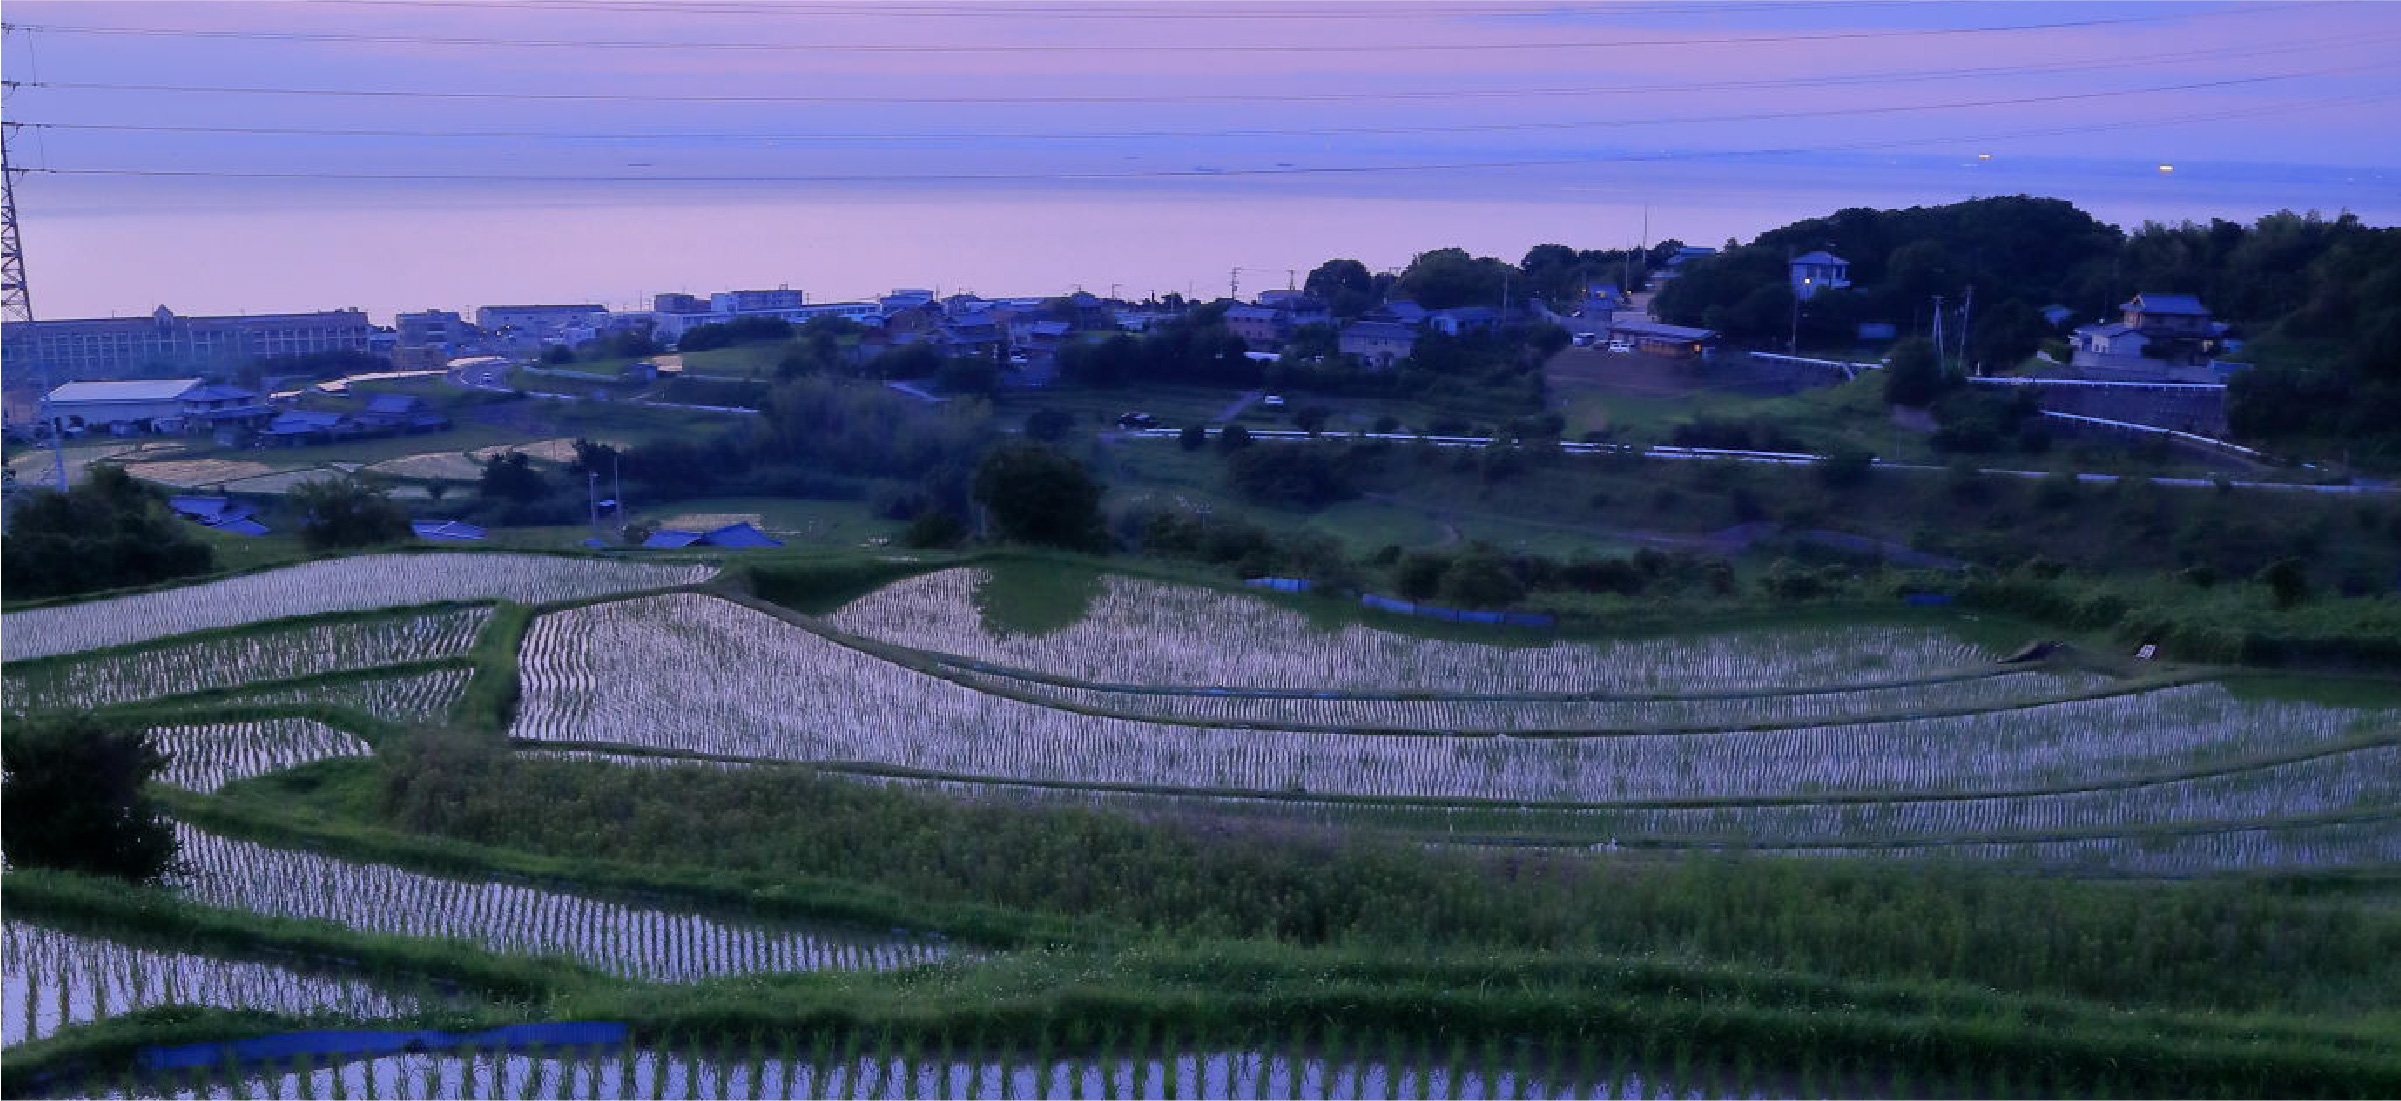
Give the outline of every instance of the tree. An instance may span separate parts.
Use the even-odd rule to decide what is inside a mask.
[[[0,834],[6,835],[8,861],[18,866],[48,867],[146,882],[156,880],[173,867],[178,846],[172,829],[143,790],[168,760],[146,728],[115,729],[83,714],[13,720],[0,735],[0,754],[8,774],[0,787]]]
[[[989,453],[977,468],[972,485],[973,498],[987,509],[1004,539],[1077,549],[1100,549],[1105,538],[1097,507],[1103,490],[1078,461],[1034,440],[1005,443]]]
[[[1187,425],[1179,433],[1179,446],[1186,451],[1198,451],[1206,445],[1207,430],[1199,425]]]
[[[1244,426],[1234,423],[1220,430],[1218,438],[1218,450],[1222,453],[1229,454],[1250,446],[1253,441],[1251,432]]]
[[[929,507],[915,516],[900,538],[901,546],[920,549],[945,549],[957,546],[968,534],[963,522],[947,510]]]
[[[1325,447],[1302,444],[1268,444],[1247,448],[1232,455],[1227,464],[1228,482],[1245,497],[1258,502],[1313,509],[1355,495],[1356,491],[1343,469]]]
[[[555,366],[572,364],[576,362],[576,355],[573,349],[564,344],[548,346],[541,356],[541,361],[546,364]]]
[[[1324,405],[1311,404],[1298,407],[1292,412],[1292,421],[1296,426],[1312,435],[1320,433],[1325,427],[1332,414],[1332,410]]]
[[[1454,247],[1433,250],[1418,255],[1398,279],[1397,287],[1426,309],[1440,309],[1470,305],[1499,305],[1503,296],[1504,288],[1516,271],[1515,267],[1493,258],[1471,256],[1466,250]]]
[[[306,481],[292,488],[286,495],[287,504],[302,516],[300,534],[305,545],[315,551],[384,543],[409,538],[411,533],[407,514],[384,493],[369,486],[344,477]]]
[[[162,493],[137,481],[118,466],[91,466],[83,483],[63,493],[47,489],[28,490],[9,521],[6,537],[0,539],[0,581],[11,598],[30,599],[139,585],[211,571],[215,564],[211,548],[191,536],[187,525],[167,511]]]
[[[1910,338],[1895,345],[1884,369],[1884,399],[1890,405],[1917,407],[1928,406],[1947,386],[1933,342],[1922,338]]]
[[[1303,285],[1304,291],[1311,296],[1328,303],[1333,314],[1338,317],[1354,317],[1378,304],[1375,279],[1363,263],[1353,259],[1332,259],[1312,270]]]
[[[2022,301],[2010,300],[1987,312],[1974,322],[1969,338],[1969,357],[1977,374],[2011,370],[2038,351],[2044,339],[2054,331],[2039,309]]]
[[[978,356],[950,358],[935,372],[934,387],[944,393],[979,396],[990,396],[998,386],[999,370],[991,360]]]
[[[1468,608],[1492,608],[1508,606],[1524,595],[1524,585],[1509,571],[1507,563],[1499,554],[1480,549],[1460,556],[1453,560],[1442,574],[1437,595],[1443,603]]]
[[[550,492],[551,486],[523,452],[508,451],[486,462],[479,480],[479,496],[488,501],[500,501],[522,504],[540,499]]]
[[[2256,580],[2270,587],[2276,608],[2288,609],[2308,598],[2310,587],[2306,563],[2299,558],[2285,557],[2270,563],[2259,572]]]

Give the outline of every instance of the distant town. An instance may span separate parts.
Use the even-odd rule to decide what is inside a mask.
[[[765,325],[831,325],[845,334],[840,355],[855,368],[897,349],[922,349],[938,360],[985,360],[1000,366],[999,386],[1037,389],[1055,380],[1062,349],[1120,333],[1140,334],[1205,304],[1176,295],[1136,302],[1086,293],[991,298],[903,288],[869,301],[809,302],[803,289],[785,288],[658,294],[646,311],[583,303],[484,305],[468,313],[437,309],[397,313],[387,327],[358,309],[231,316],[180,316],[163,304],[147,317],[7,322],[8,432],[19,440],[40,439],[55,426],[67,436],[210,435],[219,446],[302,444],[353,434],[434,430],[448,424],[413,400],[378,397],[349,412],[294,408],[303,392],[339,393],[340,381],[323,386],[325,364],[379,365],[396,372],[446,373],[469,388],[506,389],[501,375],[474,368],[573,361],[577,350],[672,355],[693,335]],[[1557,325],[1577,347],[1672,358],[1713,358],[1727,342],[1715,329],[1660,322],[1647,309],[1654,290],[1716,249],[1671,244],[1644,256],[1657,270],[1628,273],[1627,285],[1586,283],[1577,299],[1558,309],[1538,295],[1433,310],[1397,295],[1339,317],[1329,296],[1293,286],[1217,302],[1222,325],[1262,363],[1283,360],[1304,345],[1331,345],[1302,359],[1376,373],[1407,365],[1426,332],[1450,336],[1524,322]],[[2120,317],[2077,327],[2055,381],[2170,387],[2141,398],[2078,387],[2049,398],[2064,416],[2105,412],[2129,425],[2214,435],[2224,431],[2222,384],[2241,364],[2217,358],[2241,346],[2194,295],[2152,293],[2124,302]],[[1820,293],[1852,287],[1847,260],[1814,250],[1788,261],[1794,311]],[[1895,337],[1894,324],[1863,321],[1856,333],[1866,343]],[[1791,369],[1877,366],[1787,355]],[[2055,327],[2068,318],[2067,306],[2048,306],[2042,314]],[[637,365],[653,373],[680,369],[673,359]],[[306,364],[318,370],[277,374],[276,367]]]

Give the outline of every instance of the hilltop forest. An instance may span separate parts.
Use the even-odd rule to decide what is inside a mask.
[[[1853,287],[1815,294],[1798,313],[1799,339],[1820,344],[1850,341],[1860,322],[1890,322],[1904,334],[1924,330],[1934,294],[1956,303],[1972,286],[1976,305],[1968,361],[1987,373],[2004,372],[2077,324],[2114,315],[2117,305],[2142,292],[2196,294],[2245,344],[2233,358],[2254,365],[2229,383],[2229,416],[2235,434],[2291,452],[2326,453],[2347,450],[2354,462],[2401,458],[2401,229],[2366,226],[2357,217],[2277,212],[2248,225],[2216,218],[2206,225],[2147,223],[2131,234],[2097,220],[2064,200],[2015,196],[1901,210],[1850,209],[1784,226],[1690,263],[1661,288],[1653,308],[1664,321],[1715,328],[1736,339],[1780,344],[1793,326],[1793,298],[1785,275],[1787,257],[1821,248],[1848,260]],[[2057,304],[2071,311],[2058,327],[2045,322],[2041,310]]]

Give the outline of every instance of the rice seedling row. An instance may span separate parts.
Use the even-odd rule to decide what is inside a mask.
[[[366,1018],[404,1015],[417,1009],[414,998],[382,990],[358,979],[308,974],[273,965],[149,949],[11,920],[0,926],[0,958],[4,958],[4,989],[0,989],[0,1043],[11,1045],[51,1035],[67,1025],[85,1023],[159,1005],[191,1005],[301,1013],[321,1012]]]
[[[10,710],[80,709],[345,670],[458,657],[467,653],[493,612],[486,606],[358,621],[308,624],[41,665],[28,672],[9,672],[6,679]]]
[[[212,792],[227,783],[323,759],[372,755],[370,747],[355,736],[311,719],[289,718],[258,721],[154,728],[152,733],[169,760],[159,777],[165,783],[201,792]]]
[[[977,589],[992,577],[988,570],[954,568],[896,582],[838,610],[827,621],[838,630],[901,646],[1091,680],[1156,685],[1204,685],[1314,691],[1399,690],[1468,693],[1582,692],[1691,692],[1711,689],[1770,688],[1947,673],[1991,662],[1997,655],[1938,631],[1888,626],[1730,631],[1701,637],[1511,646],[1429,639],[1351,624],[1330,631],[1276,602],[1199,587],[1106,576],[1088,614],[1063,630],[1035,636],[995,633],[978,610]]]
[[[214,835],[178,823],[182,858],[193,869],[182,885],[202,904],[289,917],[324,919],[372,932],[429,937],[464,937],[499,951],[526,954],[563,953],[622,976],[659,981],[688,981],[718,975],[766,971],[881,970],[933,962],[947,956],[947,948],[930,940],[873,937],[724,922],[699,914],[638,907],[497,882],[472,882],[424,875],[385,865],[356,863]]]
[[[265,706],[311,703],[326,704],[358,711],[379,719],[401,723],[427,722],[447,716],[463,697],[474,672],[465,668],[443,668],[414,673],[383,676],[364,676],[337,682],[255,690],[232,695],[223,702]]]
[[[1126,1098],[1479,1099],[1753,1097],[1785,1095],[1773,1077],[1685,1067],[1676,1071],[1635,1069],[1626,1060],[1595,1054],[1589,1066],[1549,1066],[1515,1053],[1504,1056],[1481,1046],[1428,1054],[1375,1040],[1331,1056],[1298,1050],[1201,1051],[1057,1058],[1046,1054],[982,1058],[880,1045],[877,1050],[799,1050],[796,1043],[778,1045],[785,1053],[727,1051],[715,1054],[630,1048],[548,1054],[482,1053],[397,1055],[328,1066],[253,1072],[196,1086],[171,1079],[92,1093],[95,1097],[244,1098],[645,1098],[678,1099],[888,1098]]]
[[[881,776],[851,776],[864,782],[901,785],[968,798],[1022,805],[1081,805],[1141,815],[1231,817],[1405,833],[1430,838],[1491,836],[1536,837],[1568,843],[1715,843],[1763,847],[1807,843],[1951,839],[2057,831],[2128,830],[2401,808],[2401,747],[2387,745],[2242,772],[2128,788],[1966,800],[1897,799],[1864,803],[1613,808],[1526,808],[1359,803],[1026,787]]]
[[[699,594],[668,594],[539,616],[520,651],[523,693],[514,736],[605,749],[622,746],[798,761],[862,762],[978,777],[1261,791],[1586,802],[1924,790],[1967,792],[2065,784],[2315,745],[2332,746],[2401,721],[2401,713],[2348,711],[2305,703],[2237,700],[2214,683],[1963,717],[1758,731],[1529,740],[1497,735],[1346,734],[1217,729],[1097,717],[991,696],[841,647],[757,611]],[[677,670],[671,689],[655,682],[659,669]]]
[[[1066,707],[1134,715],[1165,722],[1240,722],[1442,731],[1571,731],[1779,724],[1810,725],[1919,713],[2026,706],[2066,695],[2094,692],[2113,682],[2098,674],[2024,673],[1922,686],[1839,693],[1679,701],[1501,702],[1454,700],[1379,700],[1164,696],[1050,687],[1011,678],[969,674],[964,680],[996,691],[1041,699]]]
[[[171,589],[8,613],[0,619],[0,657],[13,661],[133,643],[204,630],[290,617],[437,603],[501,600],[546,603],[697,583],[715,575],[714,566],[677,566],[537,555],[428,553],[336,558]]]

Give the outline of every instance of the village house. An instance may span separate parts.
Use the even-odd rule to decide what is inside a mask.
[[[1338,338],[1338,351],[1343,355],[1355,357],[1363,367],[1370,369],[1387,369],[1413,354],[1418,335],[1414,328],[1391,322],[1359,321],[1343,329]]]
[[[1820,291],[1847,288],[1852,285],[1848,275],[1848,262],[1823,250],[1815,250],[1792,259],[1789,264],[1789,276],[1794,296],[1803,301],[1807,301]]]

